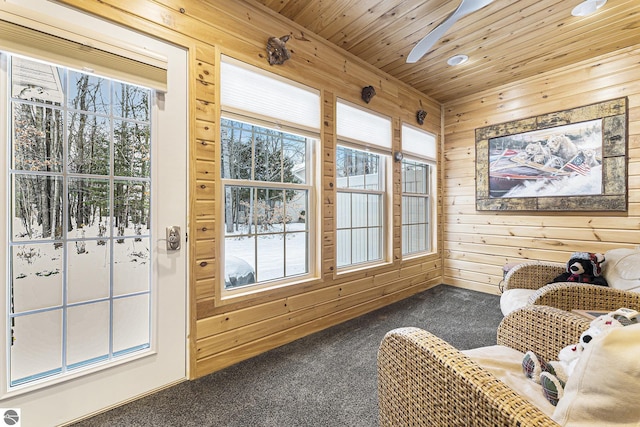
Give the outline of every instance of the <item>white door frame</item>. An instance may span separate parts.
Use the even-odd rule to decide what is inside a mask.
[[[188,58],[187,51],[46,0],[0,0],[0,9],[59,28],[69,29],[80,25],[84,34],[98,34],[104,39],[127,46],[133,44],[168,57],[168,91],[164,99],[160,98],[159,115],[154,124],[156,134],[171,141],[172,152],[167,152],[158,159],[152,170],[155,192],[152,196],[152,202],[161,196],[171,195],[171,203],[177,206],[181,214],[169,213],[157,208],[153,222],[154,249],[156,254],[153,275],[163,275],[163,282],[155,285],[153,295],[164,303],[166,298],[176,304],[181,316],[180,322],[170,321],[158,315],[157,301],[153,302],[156,330],[152,329],[153,354],[126,361],[117,366],[93,372],[34,390],[26,390],[20,393],[12,392],[0,400],[0,408],[20,408],[22,426],[46,426],[63,424],[109,408],[187,379],[189,362],[188,329],[188,247],[183,236],[182,247],[179,251],[166,251],[165,242],[158,240],[165,237],[165,226],[180,225],[183,235],[187,232],[188,206]],[[6,382],[6,356],[3,344],[0,358],[3,381]],[[181,366],[171,366],[169,370],[153,368],[169,361],[182,360]],[[0,250],[0,260],[6,265],[9,257],[4,243]],[[177,179],[165,173],[176,168],[183,168]],[[172,337],[170,342],[162,341],[157,330]],[[0,186],[6,188],[6,172],[0,175]],[[6,226],[1,226],[0,235],[7,241]],[[8,339],[3,331],[4,343]],[[175,345],[178,339],[183,346]],[[7,150],[0,157],[5,158]]]

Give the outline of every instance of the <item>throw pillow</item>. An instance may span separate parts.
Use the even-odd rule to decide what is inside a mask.
[[[593,338],[592,342],[587,346],[566,385],[564,395],[557,405],[553,415],[553,420],[565,427],[600,427],[604,426],[627,427],[640,426],[640,362],[640,323],[620,328],[614,328]]]

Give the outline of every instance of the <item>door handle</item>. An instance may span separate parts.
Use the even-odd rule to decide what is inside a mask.
[[[175,251],[181,249],[181,243],[180,226],[171,226],[166,228],[166,246],[167,250],[171,251]]]

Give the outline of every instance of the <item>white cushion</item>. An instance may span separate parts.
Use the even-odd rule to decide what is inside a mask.
[[[519,308],[526,306],[528,303],[529,297],[537,290],[527,289],[510,289],[505,291],[504,291],[500,298],[500,307],[503,314],[505,316],[511,312]]]
[[[608,426],[623,427],[640,426],[640,323],[628,326],[611,329],[607,332],[596,336],[585,349],[565,386],[564,393],[555,410],[552,418],[561,425],[567,427],[597,427]]]
[[[609,287],[617,289],[640,292],[640,249],[619,248],[610,250],[605,253],[605,261],[603,265],[603,277],[607,280]]]
[[[554,407],[544,396],[541,385],[536,383],[525,376],[522,369],[522,361],[525,354],[505,346],[496,345],[461,351],[462,353],[480,365],[506,384],[518,394],[537,407],[550,418],[553,413]]]

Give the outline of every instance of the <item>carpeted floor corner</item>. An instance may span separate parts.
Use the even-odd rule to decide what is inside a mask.
[[[200,379],[184,383],[75,424],[74,427],[126,426],[263,427],[372,427],[378,425],[376,386],[376,355],[378,346],[385,333],[397,327],[416,326],[430,331],[460,349],[466,349],[495,344],[497,326],[502,318],[498,296],[443,285],[439,285],[407,299],[299,340]]]

